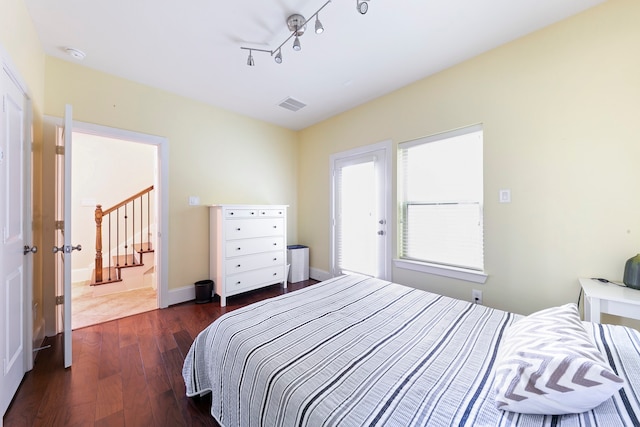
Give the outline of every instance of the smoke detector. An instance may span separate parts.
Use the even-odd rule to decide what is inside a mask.
[[[64,48],[66,53],[75,59],[79,60],[83,60],[86,56],[86,54],[82,51],[78,49],[70,47]]]

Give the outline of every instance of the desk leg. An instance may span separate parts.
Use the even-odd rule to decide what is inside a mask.
[[[591,308],[590,297],[588,297],[585,293],[583,297],[584,307],[584,320],[587,321],[591,321]]]
[[[588,321],[595,323],[600,323],[601,321],[600,317],[601,309],[601,302],[599,298],[590,298],[589,309],[584,311],[587,313],[588,311]],[[584,308],[587,308],[586,304]]]

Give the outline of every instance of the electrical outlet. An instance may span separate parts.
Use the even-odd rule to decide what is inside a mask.
[[[472,302],[474,302],[476,304],[482,305],[483,302],[482,297],[482,292],[483,291],[474,289],[473,291],[472,289]]]

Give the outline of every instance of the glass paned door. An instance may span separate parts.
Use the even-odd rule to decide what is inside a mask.
[[[332,264],[331,269],[334,276],[350,272],[387,279],[389,275],[389,263],[390,243],[387,232],[388,204],[388,176],[386,169],[388,162],[387,157],[390,150],[377,148],[357,153],[344,153],[332,156]]]

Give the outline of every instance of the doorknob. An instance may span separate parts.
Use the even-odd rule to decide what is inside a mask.
[[[380,230],[376,233],[381,236],[385,234],[386,233],[382,230]]]
[[[62,251],[66,253],[70,253],[74,250],[76,250],[81,251],[82,249],[81,245],[73,246],[69,245],[65,245],[65,246],[58,247],[54,246],[53,249],[53,253],[56,253]]]
[[[24,255],[28,254],[29,253],[36,253],[37,251],[37,247],[35,246],[31,247],[27,245],[25,245],[23,251]]]

